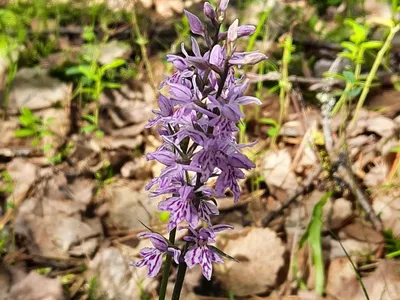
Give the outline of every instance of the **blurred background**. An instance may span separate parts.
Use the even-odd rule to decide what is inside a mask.
[[[187,272],[181,300],[240,299],[328,299],[335,300],[400,299],[400,81],[399,73],[400,53],[399,17],[400,1],[394,0],[285,0],[231,0],[224,29],[237,17],[241,24],[256,25],[255,34],[240,41],[238,51],[258,50],[268,56],[268,60],[255,66],[237,70],[252,83],[247,92],[263,100],[260,107],[247,107],[236,138],[242,143],[259,141],[245,152],[257,166],[241,183],[243,193],[240,201],[235,205],[230,194],[219,200],[220,215],[214,221],[234,225],[235,231],[218,237],[217,246],[238,260],[215,266],[212,282],[207,282],[197,267]],[[160,278],[148,279],[144,268],[134,270],[129,263],[139,260],[139,252],[149,241],[139,241],[135,235],[144,229],[140,221],[159,231],[164,228],[169,216],[156,211],[159,199],[150,199],[144,185],[160,172],[162,165],[146,161],[145,154],[162,145],[156,131],[145,128],[157,103],[158,85],[175,70],[166,61],[166,54],[181,54],[181,42],[190,50],[190,27],[182,10],[187,9],[203,18],[203,1],[199,0],[49,0],[13,1],[1,0],[0,8],[0,300],[36,300],[85,299],[145,300],[156,299]],[[171,284],[177,275],[174,267],[170,277]]]

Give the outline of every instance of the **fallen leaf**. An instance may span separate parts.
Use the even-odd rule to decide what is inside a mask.
[[[144,190],[144,182],[132,182],[122,181],[117,181],[106,188],[106,199],[109,203],[109,213],[108,222],[113,226],[119,228],[135,229],[143,227],[142,226],[141,222],[145,224],[150,224],[151,220],[157,209],[158,200],[154,198],[149,198],[149,192]]]
[[[261,163],[262,173],[268,185],[271,189],[272,194],[274,195],[273,188],[278,189],[285,191],[288,195],[292,195],[296,190],[298,186],[295,173],[291,169],[291,156],[287,150],[280,150],[276,152],[272,151],[268,152],[263,159],[263,162]]]
[[[11,287],[10,294],[10,299],[17,300],[63,300],[63,294],[62,285],[60,281],[56,279],[51,279],[44,276],[40,275],[33,271],[32,271],[20,281],[15,284]]]
[[[379,115],[377,116],[368,118],[366,126],[366,130],[372,132],[376,133],[382,137],[389,137],[393,135],[396,127],[395,123],[392,119]]]
[[[362,278],[362,280],[369,298],[370,299],[390,300],[397,299],[400,294],[400,275],[398,271],[400,268],[400,262],[393,260],[383,260],[378,262],[378,266],[374,272],[368,276]],[[329,268],[328,274],[327,293],[335,297],[339,300],[355,300],[364,299],[365,295],[357,279],[355,272],[347,258],[342,257],[334,260],[331,264]]]
[[[225,238],[221,238],[220,243],[225,244],[221,249],[229,255],[235,258],[243,258],[238,262],[226,260],[224,264],[217,267],[216,272],[217,277],[227,289],[231,291],[234,295],[243,296],[267,292],[276,284],[278,273],[284,263],[283,255],[286,250],[282,242],[277,236],[275,232],[268,228],[254,228],[245,229],[234,237],[229,235]]]
[[[50,77],[44,70],[37,69],[22,68],[18,72],[15,78],[11,89],[8,110],[13,113],[17,113],[21,107],[29,108],[29,109],[34,110],[46,108],[51,106],[58,102],[63,102],[70,97],[71,88],[67,84],[63,83],[57,79]]]
[[[130,260],[122,255],[120,251],[117,248],[112,247],[101,250],[89,264],[90,274],[88,274],[91,278],[95,277],[99,285],[98,290],[99,294],[105,294],[111,299],[127,300],[136,299],[140,299],[142,291],[152,292],[156,289],[157,283],[156,281],[147,277],[147,268],[136,268],[130,267]]]
[[[399,237],[400,235],[400,200],[399,196],[394,194],[389,193],[385,195],[380,195],[376,196],[373,202],[373,208],[376,214],[380,216],[381,219],[386,230],[392,230],[394,236]]]

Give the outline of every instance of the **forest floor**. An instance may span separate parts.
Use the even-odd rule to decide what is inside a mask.
[[[238,260],[215,266],[212,282],[205,281],[197,267],[187,272],[182,300],[241,299],[329,299],[333,300],[400,299],[400,185],[400,67],[399,3],[395,1],[298,1],[280,0],[260,1],[232,0],[227,19],[240,18],[240,23],[257,25],[256,33],[238,46],[248,51],[257,49],[270,57],[265,63],[240,70],[252,83],[247,93],[260,97],[263,105],[246,109],[237,139],[242,143],[258,142],[245,152],[257,166],[241,181],[242,197],[235,205],[230,194],[217,202],[221,214],[214,220],[235,226],[235,230],[218,238],[218,247]],[[161,165],[146,160],[145,155],[162,144],[156,131],[145,128],[157,103],[158,85],[174,68],[166,62],[166,53],[180,54],[180,44],[184,42],[190,47],[189,28],[182,9],[201,15],[202,1],[164,0],[112,1],[0,1],[0,300],[113,299],[117,300],[156,299],[160,278],[149,279],[145,268],[134,269],[131,264],[139,259],[139,250],[148,243],[137,238],[144,224],[161,231],[169,217],[156,211],[159,199],[150,198],[144,186],[161,171]],[[173,268],[169,281],[175,281],[177,270]]]

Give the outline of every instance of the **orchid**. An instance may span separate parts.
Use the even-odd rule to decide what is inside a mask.
[[[149,266],[149,276],[154,277],[160,270],[163,256],[168,255],[170,258],[166,262],[164,275],[168,275],[172,258],[179,266],[173,299],[179,299],[180,290],[186,268],[200,265],[206,280],[212,280],[212,263],[223,263],[222,252],[212,245],[215,241],[215,233],[232,227],[228,225],[212,225],[212,216],[219,215],[217,198],[224,197],[227,190],[231,190],[235,202],[239,201],[241,193],[239,181],[245,177],[243,170],[250,170],[256,166],[240,150],[248,145],[239,145],[236,140],[237,124],[244,116],[240,106],[252,104],[262,104],[258,98],[243,95],[248,86],[248,81],[235,76],[236,66],[256,64],[266,59],[265,55],[259,52],[236,52],[236,42],[239,38],[251,35],[255,30],[254,26],[240,25],[237,19],[229,26],[227,32],[221,32],[221,25],[224,20],[229,0],[222,0],[216,9],[208,1],[204,5],[204,15],[208,22],[207,26],[193,13],[185,11],[192,34],[204,40],[200,44],[193,36],[190,41],[192,50],[188,52],[183,43],[181,49],[183,56],[173,54],[167,55],[167,61],[173,64],[176,70],[161,83],[158,102],[159,110],[154,111],[155,119],[150,120],[148,127],[157,127],[163,142],[161,147],[146,156],[148,160],[155,160],[165,166],[160,175],[152,180],[146,187],[154,197],[166,196],[158,205],[158,210],[169,212],[169,221],[166,230],[171,233],[169,241],[155,233],[146,233],[139,236],[150,238],[155,248],[145,248],[139,253],[144,257],[135,266]],[[187,227],[188,233],[182,240],[187,243],[179,251],[174,239],[176,230],[180,230]],[[211,177],[216,179],[214,188],[209,184]],[[165,298],[165,290],[160,290],[160,300]],[[165,289],[167,276],[163,276],[163,282],[161,286]],[[181,227],[182,223],[189,225]]]

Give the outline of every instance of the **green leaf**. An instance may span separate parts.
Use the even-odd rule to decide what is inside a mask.
[[[349,71],[343,71],[343,73],[342,73],[344,77],[346,80],[347,81],[353,83],[355,82],[355,76],[353,72]]]
[[[299,249],[301,249],[307,240],[312,250],[313,263],[315,267],[315,289],[318,294],[322,296],[324,289],[324,266],[322,254],[321,234],[322,226],[323,208],[329,198],[331,197],[332,193],[330,192],[326,192],[319,201],[314,207],[311,219],[306,230],[301,239],[299,245]]]
[[[274,120],[270,118],[261,118],[259,121],[260,124],[271,125],[275,127],[278,126],[278,123]]]
[[[210,245],[209,247],[210,247],[218,254],[226,258],[233,260],[237,262],[237,260],[233,257],[227,254],[221,250],[214,246]]]
[[[400,146],[396,146],[392,148],[389,150],[389,151],[393,153],[395,153],[400,152]]]
[[[97,128],[97,126],[95,125],[85,125],[87,126],[83,126],[81,129],[81,131],[85,133],[89,133],[94,132]]]
[[[141,36],[137,38],[135,42],[139,45],[143,46],[149,43],[149,41],[143,37]]]
[[[379,49],[383,46],[383,42],[381,41],[368,41],[363,43],[362,42],[361,47],[363,47],[365,49]]]
[[[19,129],[14,132],[15,137],[21,138],[30,137],[35,135],[35,131],[33,129],[27,128],[22,128],[24,129]]]
[[[42,149],[44,153],[46,153],[50,151],[53,147],[53,145],[51,144],[45,144]]]
[[[352,90],[348,92],[348,96],[352,97],[356,97],[357,96],[361,93],[362,89],[363,88],[359,87],[355,89],[352,89]]]
[[[101,67],[101,71],[103,72],[110,69],[114,69],[119,67],[125,64],[127,62],[123,59],[117,59],[113,61],[112,62]]]
[[[159,218],[160,222],[166,223],[167,222],[168,222],[170,214],[171,213],[167,211],[163,211],[159,213]]]
[[[103,138],[104,136],[104,132],[100,130],[96,130],[95,134],[97,138]]]
[[[35,120],[31,117],[24,115],[19,116],[18,118],[20,122],[23,126],[28,127],[33,124]]]
[[[352,53],[358,52],[357,51],[358,47],[353,43],[348,41],[345,41],[341,43],[341,46],[346,49],[350,51]]]
[[[118,83],[106,82],[102,84],[104,85],[103,86],[106,88],[112,88],[110,89],[121,88],[122,86],[122,85]]]
[[[273,127],[275,128],[271,128],[267,130],[267,134],[271,137],[275,136],[279,131],[279,128],[277,127]]]
[[[97,123],[96,122],[96,117],[94,115],[86,114],[82,116],[82,118],[88,121],[93,124]]]
[[[66,68],[65,74],[68,75],[76,75],[81,74],[81,71],[79,70],[79,66],[74,66],[72,67],[71,67],[67,69]]]
[[[94,71],[93,71],[91,66],[85,65],[79,65],[78,68],[79,72],[88,78],[94,80],[94,81],[99,78],[98,77]]]

